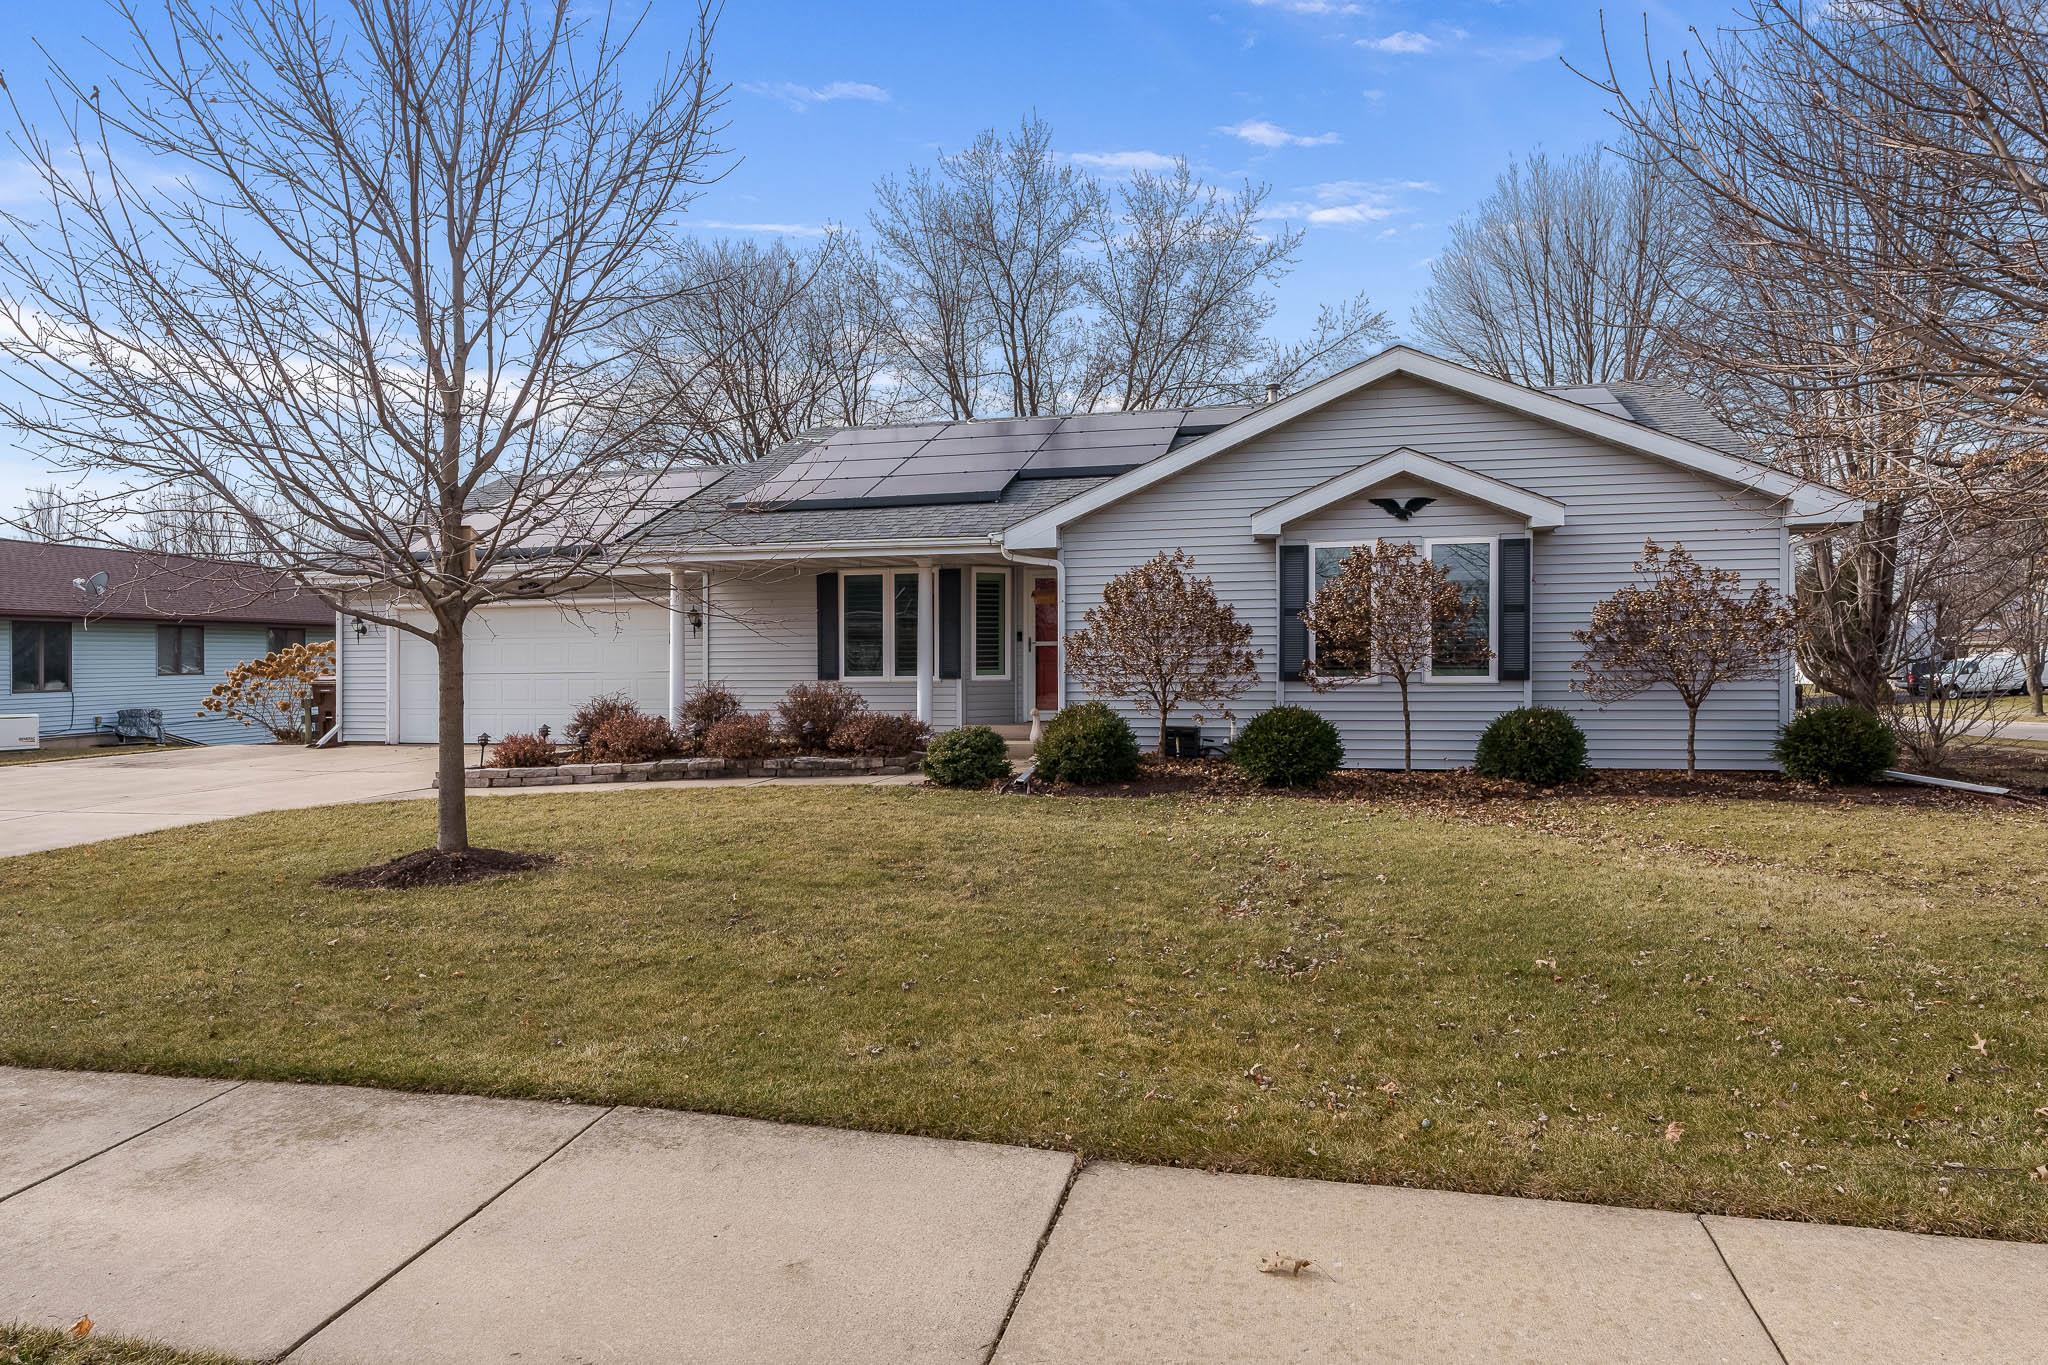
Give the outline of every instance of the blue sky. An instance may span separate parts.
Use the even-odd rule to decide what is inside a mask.
[[[1562,64],[1600,67],[1600,10],[1591,5],[1515,0],[1443,4],[1332,0],[1032,0],[1022,3],[790,3],[783,0],[729,0],[714,53],[722,78],[732,83],[727,141],[736,155],[728,174],[691,211],[691,232],[816,234],[828,223],[863,224],[873,181],[1033,110],[1053,125],[1060,150],[1109,177],[1180,153],[1211,179],[1269,181],[1276,214],[1308,230],[1300,266],[1282,288],[1276,331],[1297,330],[1323,301],[1366,290],[1402,329],[1449,223],[1482,196],[1507,156],[1540,147],[1571,152],[1610,135],[1601,96]],[[68,66],[88,77],[100,61],[88,43],[113,31],[97,0],[72,5],[0,5],[0,52],[17,91],[40,69],[29,40],[40,39]],[[1688,26],[1711,30],[1733,17],[1727,0],[1632,1],[1606,11],[1617,52],[1639,73],[1645,21],[1660,58],[1692,43]],[[11,509],[42,472],[0,431],[0,507]],[[687,11],[670,0],[655,0],[640,43],[647,60],[679,42]],[[0,197],[16,184],[0,164]]]

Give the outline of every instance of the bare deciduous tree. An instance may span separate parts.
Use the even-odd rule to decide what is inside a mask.
[[[1724,683],[1776,677],[1794,637],[1796,618],[1792,609],[1768,583],[1759,582],[1745,593],[1739,571],[1699,564],[1679,543],[1666,550],[1648,539],[1633,570],[1643,581],[1625,586],[1596,605],[1588,627],[1572,632],[1585,651],[1572,667],[1582,676],[1573,685],[1602,703],[1631,699],[1664,685],[1673,689],[1687,709],[1687,769],[1696,772],[1697,715],[1714,689]]]
[[[25,498],[15,515],[6,524],[33,540],[61,543],[93,539],[99,534],[102,518],[95,513],[96,503],[92,498],[71,495],[55,484],[27,488]]]
[[[833,233],[811,251],[797,251],[780,242],[721,241],[684,244],[671,296],[632,319],[627,335],[641,362],[639,387],[654,387],[652,401],[668,411],[671,442],[692,462],[719,466],[756,460],[801,433],[823,425],[854,426],[887,417],[877,340],[881,330],[873,311],[872,263],[846,235]]]
[[[1650,156],[1623,158],[1595,149],[1556,160],[1541,152],[1508,164],[1487,198],[1451,230],[1450,240],[1431,265],[1431,281],[1413,320],[1420,336],[1442,353],[1502,379],[1541,386],[1588,385],[1653,377],[1668,371],[1675,330],[1682,325],[1689,243],[1684,207]]]
[[[1193,558],[1181,549],[1161,553],[1107,582],[1100,602],[1085,612],[1082,629],[1065,636],[1066,665],[1074,677],[1103,696],[1140,699],[1159,723],[1157,752],[1164,754],[1169,717],[1182,706],[1225,706],[1256,682],[1258,652],[1248,647],[1254,631],[1217,595],[1211,578],[1192,576]]]
[[[1353,548],[1333,576],[1319,586],[1299,618],[1315,642],[1314,655],[1302,665],[1301,679],[1314,691],[1327,691],[1380,676],[1392,678],[1399,691],[1403,724],[1404,769],[1413,769],[1410,689],[1414,678],[1432,666],[1484,664],[1491,655],[1478,624],[1483,605],[1464,591],[1445,568],[1424,558],[1412,541],[1382,540]]]
[[[69,466],[206,491],[258,535],[266,556],[342,610],[430,640],[439,655],[438,849],[457,856],[469,849],[464,792],[464,624],[484,603],[551,594],[611,569],[663,465],[646,440],[665,414],[611,400],[631,360],[610,340],[661,292],[650,257],[710,166],[718,101],[708,54],[715,12],[702,8],[685,49],[636,96],[627,86],[624,56],[632,27],[575,17],[567,0],[530,8],[505,0],[395,0],[331,10],[310,0],[170,1],[149,20],[124,7],[130,53],[96,85],[54,70],[56,136],[44,134],[16,101],[14,147],[43,183],[50,214],[0,233],[0,344],[28,393],[0,401],[0,411]]]
[[[2035,330],[2025,324],[2027,301],[1990,258],[2034,259],[2020,274],[2038,274],[2039,212],[1984,152],[1989,135],[1961,73],[2021,98],[2047,55],[2041,37],[1990,22],[2028,17],[1998,0],[1893,0],[1817,8],[1763,0],[1720,46],[1631,88],[1610,58],[1603,86],[1623,126],[1684,189],[1699,218],[1695,316],[1679,335],[1686,363],[1722,414],[1777,463],[1869,503],[1861,522],[1809,545],[1798,578],[1804,668],[1824,687],[1874,709],[1884,702],[1906,637],[1906,611],[1940,572],[1959,528],[1982,520],[1984,478],[2013,464],[2010,431],[2027,420],[2011,366],[2035,367],[2048,296],[2035,289]],[[1995,73],[1986,62],[1994,46],[2015,64]],[[1994,358],[2000,346],[2028,356]]]

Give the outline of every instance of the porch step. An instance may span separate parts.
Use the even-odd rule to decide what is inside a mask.
[[[999,724],[988,727],[1004,739],[1017,741],[1028,740],[1031,726],[1027,723]]]
[[[1005,746],[1008,757],[1015,763],[1030,759],[1035,753],[1035,745],[1027,739],[1005,739]]]

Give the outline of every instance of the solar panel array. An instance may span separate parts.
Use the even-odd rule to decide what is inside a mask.
[[[735,506],[751,510],[780,507],[822,508],[996,501],[1013,480],[1104,476],[1135,468],[1172,449],[1190,411],[1175,410],[937,423],[836,432],[736,499]],[[1200,413],[1204,428],[1220,424],[1210,412]]]

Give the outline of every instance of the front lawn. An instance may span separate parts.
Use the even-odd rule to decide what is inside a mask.
[[[1901,806],[1749,798],[1510,800],[1066,799],[848,787],[518,797],[471,803],[479,843],[562,855],[547,871],[447,891],[325,891],[315,879],[415,848],[431,824],[423,804],[340,807],[259,817],[0,861],[0,1062],[311,1080],[673,1106],[873,1129],[1055,1145],[1132,1160],[2048,1240],[2048,1051],[2048,824],[2037,808],[1962,801]]]
[[[190,1353],[144,1342],[32,1328],[16,1324],[0,1323],[0,1365],[237,1365],[233,1358],[207,1353]]]
[[[113,745],[73,748],[47,748],[28,750],[15,750],[0,752],[0,766],[42,763],[81,759],[156,753],[183,746],[138,743],[131,745]]]

